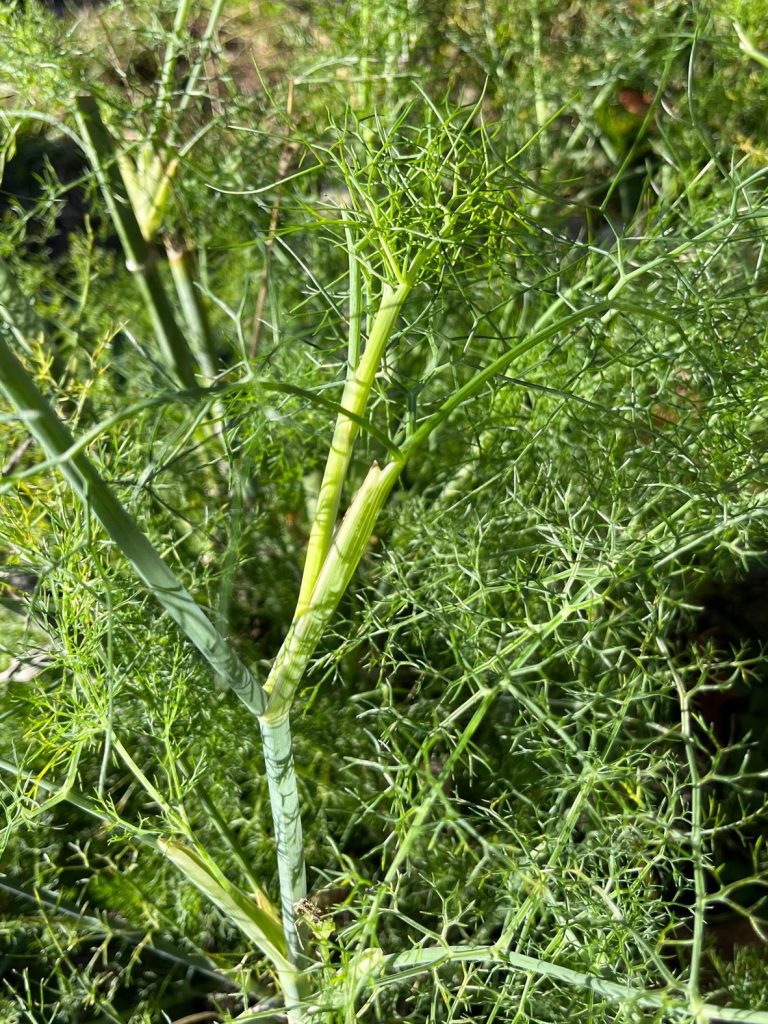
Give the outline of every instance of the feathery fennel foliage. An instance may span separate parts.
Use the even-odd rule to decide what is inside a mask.
[[[740,124],[701,111],[723,83],[698,85],[688,69],[718,53],[749,100],[765,95],[749,11],[726,8],[702,17],[662,4],[666,41],[641,9],[603,10],[601,52],[594,13],[580,11],[586,46],[573,51],[557,4],[513,4],[532,34],[524,47],[499,6],[382,4],[355,4],[346,45],[296,73],[293,93],[248,101],[220,49],[244,5],[215,3],[195,29],[189,3],[136,9],[142,31],[162,42],[154,84],[98,80],[98,62],[45,71],[36,85],[10,56],[16,103],[2,114],[17,136],[44,115],[82,146],[76,178],[59,184],[49,175],[31,206],[2,214],[22,247],[3,246],[0,282],[0,389],[4,393],[1,555],[4,564],[0,771],[6,817],[0,889],[3,1015],[13,1021],[41,1006],[65,1021],[93,1011],[108,1020],[176,1019],[207,998],[220,1019],[479,1021],[765,1021],[765,761],[764,240],[765,171],[747,109]],[[76,194],[83,222],[43,272],[37,246],[56,231],[56,204]],[[58,22],[21,10],[2,16],[19,54],[55,35]],[[467,74],[458,95],[436,56],[432,77],[422,69],[429,29]],[[574,95],[555,95],[545,39],[569,61]],[[73,49],[117,29],[106,14],[72,29]],[[62,110],[55,88],[65,77],[82,95]],[[741,35],[723,36],[721,20],[738,15]]]

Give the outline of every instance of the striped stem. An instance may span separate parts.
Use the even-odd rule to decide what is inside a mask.
[[[297,906],[307,893],[300,805],[293,757],[292,740],[289,719],[286,715],[281,721],[267,722],[262,719],[260,723],[276,845],[281,897],[282,915],[288,958],[295,967],[299,968],[307,962],[306,954],[301,950],[305,936],[300,935]]]
[[[264,688],[270,694],[267,712],[261,719],[270,723],[281,721],[287,716],[295,693],[308,664],[366,549],[378,515],[402,470],[403,463],[391,462],[383,471],[374,463],[349,508],[333,540],[332,545],[318,578],[310,601],[302,612],[297,611],[287,636],[275,660]]]
[[[341,413],[337,420],[328,456],[310,536],[296,614],[300,616],[308,607],[320,573],[330,549],[344,484],[358,430],[358,420]],[[406,280],[396,288],[384,283],[380,302],[363,355],[356,367],[349,363],[348,374],[340,405],[360,419],[364,414],[373,382],[386,346],[392,336],[398,316],[412,287],[412,281]]]

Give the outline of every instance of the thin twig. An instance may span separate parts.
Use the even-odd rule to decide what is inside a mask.
[[[32,436],[28,435],[17,447],[5,463],[0,472],[0,477],[4,478],[12,474],[23,458],[26,453],[32,445],[34,440]]]

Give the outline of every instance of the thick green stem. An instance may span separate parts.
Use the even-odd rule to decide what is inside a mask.
[[[358,421],[342,413],[337,420],[327,460],[310,537],[296,614],[301,615],[309,606],[316,583],[331,546],[341,496],[358,428]],[[356,367],[350,366],[341,401],[342,407],[358,417],[363,417],[371,389],[385,348],[391,337],[402,307],[412,287],[411,280],[406,280],[396,288],[384,283],[380,303],[363,356]]]
[[[215,380],[218,371],[216,347],[214,337],[203,298],[195,283],[193,269],[193,255],[189,248],[167,237],[165,244],[170,269],[187,328],[206,382],[210,384]]]
[[[118,165],[114,142],[102,121],[98,106],[92,96],[82,95],[76,98],[76,118],[114,227],[124,251],[127,268],[131,271],[151,320],[153,329],[164,358],[185,387],[194,387],[196,383],[194,357],[184,335],[178,325],[156,263],[156,253],[144,237],[130,201],[129,192]]]
[[[300,806],[294,762],[289,717],[271,723],[261,718],[260,723],[276,845],[281,896],[282,916],[288,958],[299,969],[306,961],[306,954],[302,949],[304,938],[300,933],[297,905],[306,897],[306,879]]]
[[[374,464],[351,505],[340,527],[321,572],[310,604],[306,610],[295,617],[287,638],[276,658],[266,687],[272,690],[267,712],[260,719],[278,859],[283,921],[289,959],[300,972],[307,961],[302,948],[303,938],[300,919],[297,915],[297,903],[307,895],[299,799],[293,758],[289,718],[289,712],[293,697],[314,651],[365,550],[378,514],[398,477],[402,467],[400,463],[391,463],[382,471]]]
[[[304,611],[296,614],[288,634],[273,664],[264,690],[270,694],[267,712],[262,720],[278,722],[287,716],[295,693],[310,660],[369,542],[376,519],[403,468],[403,463],[391,462],[383,471],[374,463],[348,510],[336,535],[315,586],[311,601]]]
[[[72,434],[55,413],[8,345],[0,327],[0,388],[20,417],[88,509],[98,520],[132,565],[137,575],[215,670],[254,714],[261,714],[266,708],[266,696],[262,687],[145,536],[82,451],[70,453],[75,443]]]

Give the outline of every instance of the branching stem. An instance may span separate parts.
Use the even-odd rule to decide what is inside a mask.
[[[358,429],[358,422],[341,413],[337,420],[319,493],[317,508],[311,531],[296,613],[299,617],[308,607],[320,572],[330,548],[344,485]],[[347,379],[341,401],[342,407],[360,417],[364,414],[370,392],[386,346],[393,334],[396,322],[412,286],[411,280],[407,280],[395,288],[384,282],[379,306],[364,353],[355,367],[350,360]]]

